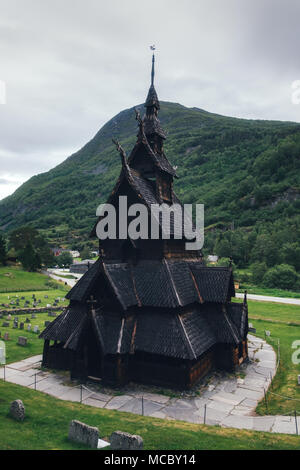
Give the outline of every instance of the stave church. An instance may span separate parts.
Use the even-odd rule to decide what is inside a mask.
[[[99,258],[67,294],[69,305],[39,336],[44,339],[43,362],[44,367],[70,371],[71,378],[83,381],[97,380],[110,385],[121,386],[131,381],[187,390],[213,369],[233,370],[247,359],[248,312],[246,294],[243,303],[232,302],[235,292],[231,267],[206,267],[200,250],[186,250],[186,240],[175,238],[174,223],[168,240],[161,236],[156,239],[108,239],[99,241]],[[155,58],[153,54],[150,88],[145,103],[145,114],[142,119],[137,111],[138,133],[136,142],[128,158],[118,141],[117,148],[121,157],[122,168],[108,201],[119,212],[119,196],[127,196],[128,204],[143,203],[150,210],[152,204],[181,204],[174,191],[173,182],[177,178],[176,170],[169,161],[164,151],[165,134],[158,117],[160,105],[154,85],[154,72]],[[160,235],[165,229],[161,220]],[[95,226],[91,236],[97,236]]]

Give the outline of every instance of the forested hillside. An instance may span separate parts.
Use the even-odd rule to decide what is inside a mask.
[[[167,132],[165,147],[166,153],[172,164],[178,166],[177,174],[179,178],[175,183],[175,190],[183,202],[205,204],[206,243],[205,252],[216,252],[221,256],[232,255],[236,264],[245,266],[250,262],[264,260],[269,265],[287,262],[285,253],[293,251],[293,244],[297,244],[300,233],[300,124],[285,122],[246,120],[221,116],[194,108],[187,108],[178,104],[162,102],[160,116],[161,124]],[[129,154],[136,138],[136,123],[133,108],[121,112],[107,123],[87,145],[49,172],[35,176],[25,183],[12,195],[0,202],[0,228],[7,232],[16,227],[28,224],[42,230],[52,245],[68,246],[78,250],[87,243],[90,230],[95,220],[96,206],[105,200],[112,189],[120,171],[120,159],[110,138],[117,137]]]

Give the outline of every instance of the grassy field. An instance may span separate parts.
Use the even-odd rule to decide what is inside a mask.
[[[49,304],[53,304],[55,299],[60,297],[61,299],[65,298],[66,294],[69,291],[62,288],[57,289],[38,291],[26,291],[15,293],[0,293],[0,309],[9,309],[13,311],[13,307],[18,308],[26,307],[25,300],[31,301],[27,306],[28,309],[33,307],[32,303],[33,301],[32,295],[35,294],[37,300],[40,300],[41,302],[37,304],[37,308],[41,307],[45,307]],[[60,301],[58,305],[66,305],[69,303],[65,300],[64,302]],[[17,299],[19,299],[19,306],[16,304]],[[16,303],[14,305],[10,304],[12,301]],[[7,305],[9,307],[5,307],[1,304]],[[22,301],[22,296],[24,298]]]
[[[300,324],[300,306],[296,305],[284,304],[272,302],[248,301],[248,305],[249,315],[253,320],[258,319],[273,322],[280,322],[286,324]]]
[[[46,312],[41,314],[36,314],[37,318],[35,319],[31,319],[30,315],[18,315],[19,325],[21,321],[25,322],[27,316],[30,320],[32,331],[27,331],[27,322],[24,326],[24,330],[17,329],[13,329],[13,320],[10,321],[10,327],[3,327],[2,325],[3,319],[0,323],[0,329],[2,340],[5,332],[9,333],[10,340],[6,341],[6,360],[7,364],[21,360],[34,355],[41,354],[43,350],[43,341],[37,337],[40,336],[33,332],[33,327],[37,324],[41,332],[45,327],[44,325],[45,321],[52,321],[54,317],[49,317]],[[27,345],[24,347],[17,345],[18,336],[23,336],[27,337],[28,341]],[[13,314],[11,318],[14,318]]]
[[[54,285],[61,288],[64,288],[64,284],[51,280],[50,286],[49,283],[50,278],[40,273],[34,272],[30,272],[24,271],[21,267],[17,266],[0,266],[0,293],[12,292],[29,291],[40,291],[52,289]]]
[[[52,449],[79,449],[84,447],[67,441],[69,421],[76,419],[99,428],[101,437],[107,439],[113,431],[120,430],[143,436],[145,449],[154,450],[173,450],[177,449],[204,450],[241,449],[274,450],[284,449],[299,450],[300,437],[242,430],[225,429],[219,427],[199,425],[177,421],[169,421],[114,411],[95,408],[77,403],[63,401],[36,391],[0,380],[0,449],[4,450],[13,449],[23,450]],[[23,400],[26,410],[26,417],[24,422],[20,423],[13,420],[8,413],[10,402],[18,398]]]
[[[300,413],[300,386],[297,385],[297,378],[300,373],[300,364],[294,364],[292,360],[292,355],[295,350],[292,347],[293,342],[300,339],[300,307],[298,306],[275,303],[248,301],[249,313],[249,320],[256,329],[258,336],[263,337],[265,330],[271,331],[271,337],[267,340],[274,348],[277,352],[278,337],[280,340],[280,366],[274,379],[267,395],[268,401],[268,411],[263,400],[259,405],[256,410],[258,414],[284,414],[292,412],[296,410]],[[290,399],[282,397],[289,397]]]

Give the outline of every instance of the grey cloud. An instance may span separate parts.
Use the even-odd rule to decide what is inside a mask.
[[[163,0],[131,0],[126,2],[122,0],[42,0],[0,0],[1,15],[0,24],[0,79],[6,82],[8,104],[0,106],[0,178],[17,174],[15,180],[22,181],[39,172],[48,170],[85,144],[105,122],[121,110],[141,102],[146,94],[149,81],[150,57],[149,44],[157,44],[157,61],[156,82],[160,100],[179,102],[187,106],[203,108],[216,113],[248,118],[300,120],[300,107],[291,103],[291,82],[300,78],[297,59],[299,4],[298,0],[253,0],[249,2],[237,0]],[[9,184],[0,194],[0,198],[16,188]]]

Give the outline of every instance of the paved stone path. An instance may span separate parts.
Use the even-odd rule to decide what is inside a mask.
[[[243,379],[227,374],[227,377],[219,379],[217,373],[199,396],[189,396],[181,398],[172,398],[160,394],[131,390],[125,394],[116,396],[112,394],[103,393],[83,388],[82,393],[82,403],[96,407],[142,414],[142,407],[145,415],[170,420],[181,420],[196,423],[203,423],[206,408],[206,424],[243,429],[296,434],[295,417],[285,416],[256,416],[254,411],[258,402],[264,395],[264,391],[270,384],[271,379],[270,374],[275,374],[276,364],[276,355],[273,349],[262,339],[249,335],[249,354],[250,362],[241,369],[245,375]],[[81,398],[81,388],[63,384],[67,381],[65,374],[56,374],[39,370],[41,356],[35,356],[6,366],[6,381],[28,387],[35,388],[40,391],[64,400],[79,402]],[[0,378],[4,377],[4,369],[0,368]],[[300,431],[300,416],[297,424]]]

